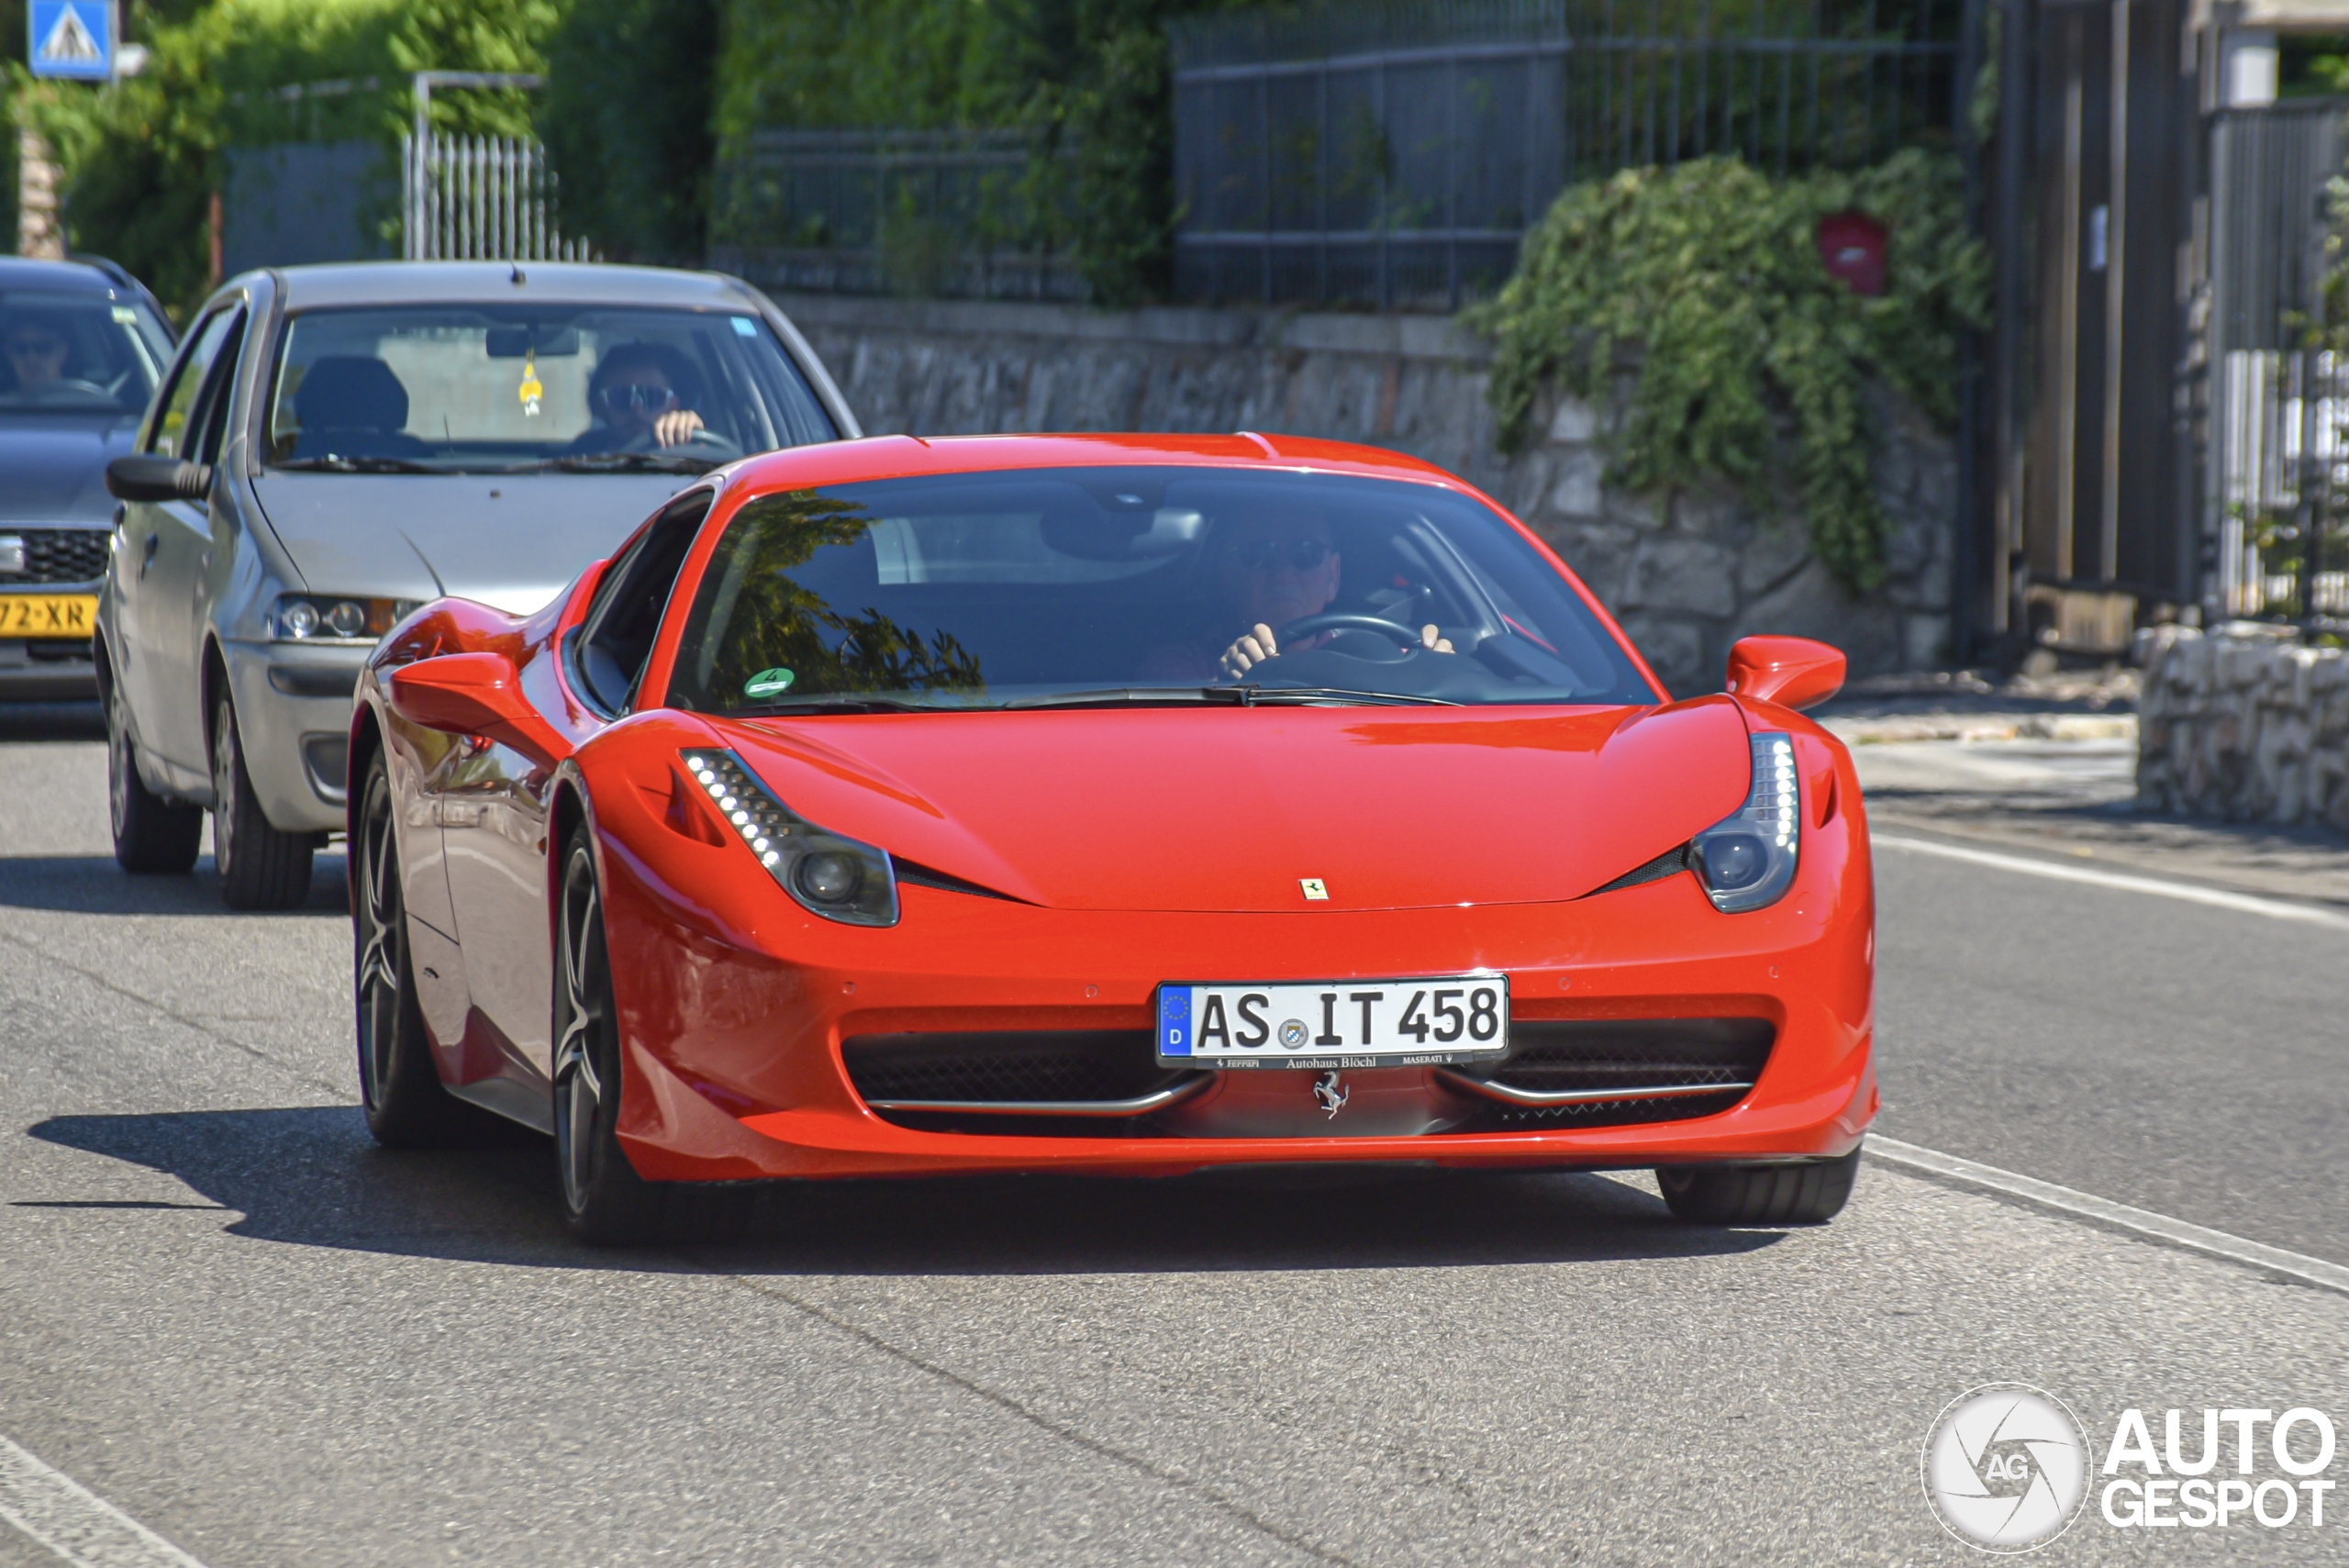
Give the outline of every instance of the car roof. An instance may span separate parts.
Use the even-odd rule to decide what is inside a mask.
[[[1269,469],[1322,472],[1440,484],[1473,493],[1473,486],[1433,463],[1390,450],[1326,439],[1240,432],[1230,434],[1120,433],[1017,434],[923,439],[907,436],[885,436],[789,449],[750,459],[737,466],[728,489],[763,492],[805,485],[939,474],[1083,466],[1150,465],[1219,467],[1262,465]]]
[[[100,296],[126,294],[139,295],[144,294],[126,273],[117,277],[110,264],[84,259],[56,260],[0,256],[0,288],[20,288],[78,291]]]
[[[481,261],[426,262],[394,261],[294,266],[279,270],[289,311],[323,306],[422,303],[481,303],[541,302],[740,309],[754,303],[745,285],[720,274],[647,267],[586,263]]]

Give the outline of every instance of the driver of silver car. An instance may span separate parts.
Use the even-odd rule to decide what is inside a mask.
[[[1141,679],[1174,683],[1241,679],[1251,669],[1279,657],[1284,651],[1275,629],[1324,612],[1338,595],[1342,570],[1340,555],[1327,519],[1315,510],[1272,511],[1249,509],[1219,518],[1210,561],[1210,576],[1226,618],[1220,630],[1208,629],[1194,639],[1160,645],[1143,661]],[[1434,652],[1452,654],[1453,646],[1431,623],[1420,628],[1420,647]],[[1287,651],[1296,653],[1322,646],[1333,633],[1322,630],[1288,644]],[[1233,627],[1245,628],[1231,638]]]
[[[691,406],[691,373],[682,355],[665,346],[643,341],[618,344],[601,357],[589,381],[588,398],[592,425],[572,444],[574,451],[592,454],[684,445],[704,428],[703,418]]]
[[[9,321],[0,338],[0,350],[13,377],[13,391],[23,394],[33,394],[63,382],[69,350],[68,339],[58,328],[38,317],[22,316]]]

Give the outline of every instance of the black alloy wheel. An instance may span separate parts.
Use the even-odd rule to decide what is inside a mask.
[[[414,1148],[474,1141],[498,1129],[496,1118],[452,1096],[440,1081],[417,992],[406,925],[391,786],[385,755],[378,749],[366,772],[358,839],[351,856],[357,1055],[363,1109],[371,1135],[385,1148]]]
[[[1842,1209],[1851,1195],[1862,1152],[1857,1149],[1837,1159],[1795,1163],[1659,1168],[1656,1173],[1662,1195],[1674,1216],[1684,1222],[1713,1226],[1771,1226],[1820,1224],[1831,1219]]]
[[[281,910],[299,907],[307,898],[316,836],[281,831],[269,822],[254,793],[241,753],[239,731],[231,700],[225,692],[216,700],[212,724],[215,802],[213,812],[214,862],[222,880],[224,899],[231,907],[248,910]]]
[[[128,714],[118,683],[109,682],[106,692],[110,826],[116,860],[125,871],[136,873],[184,874],[192,871],[198,856],[204,817],[200,806],[166,797],[150,790],[139,773],[135,744],[128,733]]]
[[[584,829],[573,833],[566,848],[558,921],[553,1029],[553,1095],[557,1155],[568,1225],[582,1240],[599,1245],[636,1245],[662,1238],[667,1184],[648,1184],[638,1174],[617,1139],[621,1084],[619,1043],[597,876]]]

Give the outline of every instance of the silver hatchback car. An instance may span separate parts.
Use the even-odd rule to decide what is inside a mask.
[[[230,280],[200,311],[150,409],[133,454],[113,461],[106,482],[121,505],[96,614],[95,672],[107,718],[111,817],[117,860],[130,872],[186,873],[195,864],[204,811],[213,814],[215,862],[233,907],[289,908],[307,897],[313,851],[344,824],[346,742],[357,675],[379,638],[419,602],[452,594],[519,614],[534,610],[698,473],[752,452],[858,436],[859,427],[816,356],[779,309],[749,285],[724,276],[615,266],[393,262],[260,271]]]

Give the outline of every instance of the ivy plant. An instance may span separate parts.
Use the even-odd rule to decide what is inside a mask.
[[[1609,452],[1613,478],[1632,489],[1663,490],[1709,478],[1733,484],[1766,511],[1793,499],[1807,518],[1810,549],[1838,580],[1857,592],[1881,582],[1883,518],[1869,471],[1876,431],[1865,404],[1871,379],[1887,383],[1943,428],[1957,419],[1961,333],[1987,325],[1987,256],[1966,230],[1958,164],[1947,156],[1912,148],[1866,170],[1775,180],[1731,157],[1626,172],[1568,189],[1526,240],[1517,270],[1494,300],[1468,312],[1469,323],[1497,343],[1490,389],[1507,450],[1529,440],[1537,398],[1553,383],[1589,399],[1611,395],[1619,369],[1637,359]],[[1816,239],[1820,218],[1851,209],[1869,214],[1889,230],[1886,290],[1865,297],[1827,272]]]

